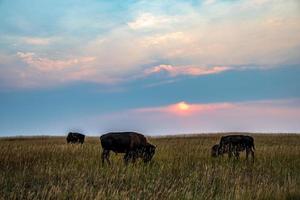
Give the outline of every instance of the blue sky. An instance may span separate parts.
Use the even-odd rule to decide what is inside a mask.
[[[62,135],[71,130],[80,131],[92,135],[98,135],[108,131],[135,130],[149,135],[233,131],[278,132],[300,132],[300,3],[296,0],[273,0],[233,1],[225,0],[187,1],[96,1],[16,0],[0,0],[0,135],[37,135],[41,134]]]

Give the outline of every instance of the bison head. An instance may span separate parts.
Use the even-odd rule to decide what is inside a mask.
[[[224,145],[220,144],[219,146],[218,144],[217,155],[222,155],[226,153],[228,153],[229,149],[229,146],[225,144],[226,145],[222,144]]]
[[[214,145],[211,149],[211,156],[213,157],[217,157],[219,153],[218,154],[219,145],[218,144]]]
[[[144,162],[146,163],[152,160],[153,156],[154,156],[156,147],[153,145],[149,143],[147,143],[144,147],[142,151],[142,156],[141,156]]]
[[[224,146],[217,144],[215,145],[211,148],[211,155],[212,157],[216,157],[221,155],[227,152],[227,146]]]

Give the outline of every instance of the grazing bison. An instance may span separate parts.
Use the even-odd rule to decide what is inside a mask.
[[[221,148],[218,147],[221,145],[217,144],[216,144],[212,146],[211,151],[211,155],[212,157],[216,157],[220,155],[223,156],[223,154],[228,153],[229,153],[229,149],[227,145],[225,149],[224,147],[221,151]],[[244,147],[239,145],[236,149],[239,157],[239,152],[242,151],[246,150],[245,149]]]
[[[67,143],[79,143],[83,144],[84,143],[85,135],[81,134],[82,133],[69,132],[67,138],[66,137]]]
[[[144,135],[134,132],[111,132],[101,136],[100,139],[103,151],[102,154],[102,163],[104,163],[105,159],[110,165],[109,156],[109,152],[112,151],[116,153],[125,153],[124,157],[124,161],[126,165],[130,160],[134,163],[137,158],[142,158],[145,163],[150,162],[155,152],[155,146],[147,142],[147,141]]]
[[[246,149],[246,158],[248,161],[248,155],[251,154],[253,162],[254,160],[254,149],[255,151],[254,141],[253,137],[244,135],[227,135],[229,136],[224,136],[222,137],[218,146],[219,147],[213,147],[212,150],[213,151],[215,150],[216,154],[215,152],[216,155],[221,155],[227,152],[230,159],[233,153],[238,160],[239,156],[239,152],[241,151],[245,151]]]

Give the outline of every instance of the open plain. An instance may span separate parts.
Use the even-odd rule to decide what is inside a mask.
[[[125,166],[122,159],[124,155],[111,153],[112,165],[102,165],[100,160],[101,146],[98,137],[88,137],[83,145],[77,144],[67,144],[64,137],[27,137],[5,138],[0,139],[0,199],[300,199],[300,135],[292,134],[251,134],[255,140],[255,163],[245,161],[244,151],[239,161],[233,160],[228,160],[227,155],[220,158],[211,158],[210,153],[211,146],[217,143],[222,134],[200,134],[198,135],[161,137],[157,138],[149,137],[149,141],[156,146],[156,153],[151,163],[147,165],[141,162]]]

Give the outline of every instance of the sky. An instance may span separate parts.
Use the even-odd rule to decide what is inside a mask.
[[[239,131],[246,132],[257,132],[300,133],[300,2],[296,0],[166,0],[141,1],[126,0],[120,1],[80,0],[0,0],[0,136],[29,135],[64,135],[70,131],[76,131],[91,135],[99,135],[111,131],[137,131],[149,135],[160,135]]]

